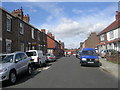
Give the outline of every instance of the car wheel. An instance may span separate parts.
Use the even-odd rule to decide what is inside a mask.
[[[30,64],[28,67],[28,74],[31,75],[32,73],[32,66]]]
[[[15,71],[11,71],[9,75],[9,80],[11,84],[15,84],[17,79]]]

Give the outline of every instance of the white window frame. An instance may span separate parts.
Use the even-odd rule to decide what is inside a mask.
[[[24,25],[21,21],[20,24],[20,34],[24,34]]]
[[[109,33],[110,39],[114,38],[114,31],[110,31]]]
[[[8,39],[6,39],[6,53],[11,53],[12,44],[12,40]]]
[[[34,36],[34,28],[32,28],[32,39],[36,38]]]
[[[105,40],[104,35],[104,34],[100,36],[100,40],[103,41]]]
[[[11,32],[12,22],[12,17],[10,15],[6,14],[7,18],[6,23],[7,21],[7,31]]]

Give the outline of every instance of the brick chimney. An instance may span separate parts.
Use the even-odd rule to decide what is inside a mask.
[[[23,13],[22,9],[16,9],[18,10],[14,10],[11,14],[12,14],[23,20]]]
[[[30,18],[28,14],[23,16],[23,21],[27,22],[28,24],[30,20]]]
[[[46,34],[52,38],[52,34],[53,33],[49,32]]]
[[[46,33],[46,29],[41,29],[41,33],[42,32]]]
[[[120,18],[120,12],[118,11],[116,11],[116,17],[115,15],[116,20],[119,20]]]
[[[55,39],[55,37],[56,36],[52,35],[52,38]]]

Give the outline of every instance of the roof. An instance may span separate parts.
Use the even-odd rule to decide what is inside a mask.
[[[115,29],[119,27],[120,25],[120,23],[118,23],[120,20],[118,22],[117,20],[115,21],[111,24],[98,34],[99,35],[103,34],[110,31]]]

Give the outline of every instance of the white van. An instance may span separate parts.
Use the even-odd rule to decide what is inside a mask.
[[[29,50],[25,53],[29,56],[27,57],[31,57],[32,58],[32,62],[36,65],[39,65],[41,68],[42,65],[46,65],[46,56],[44,56],[42,51],[40,50]]]

